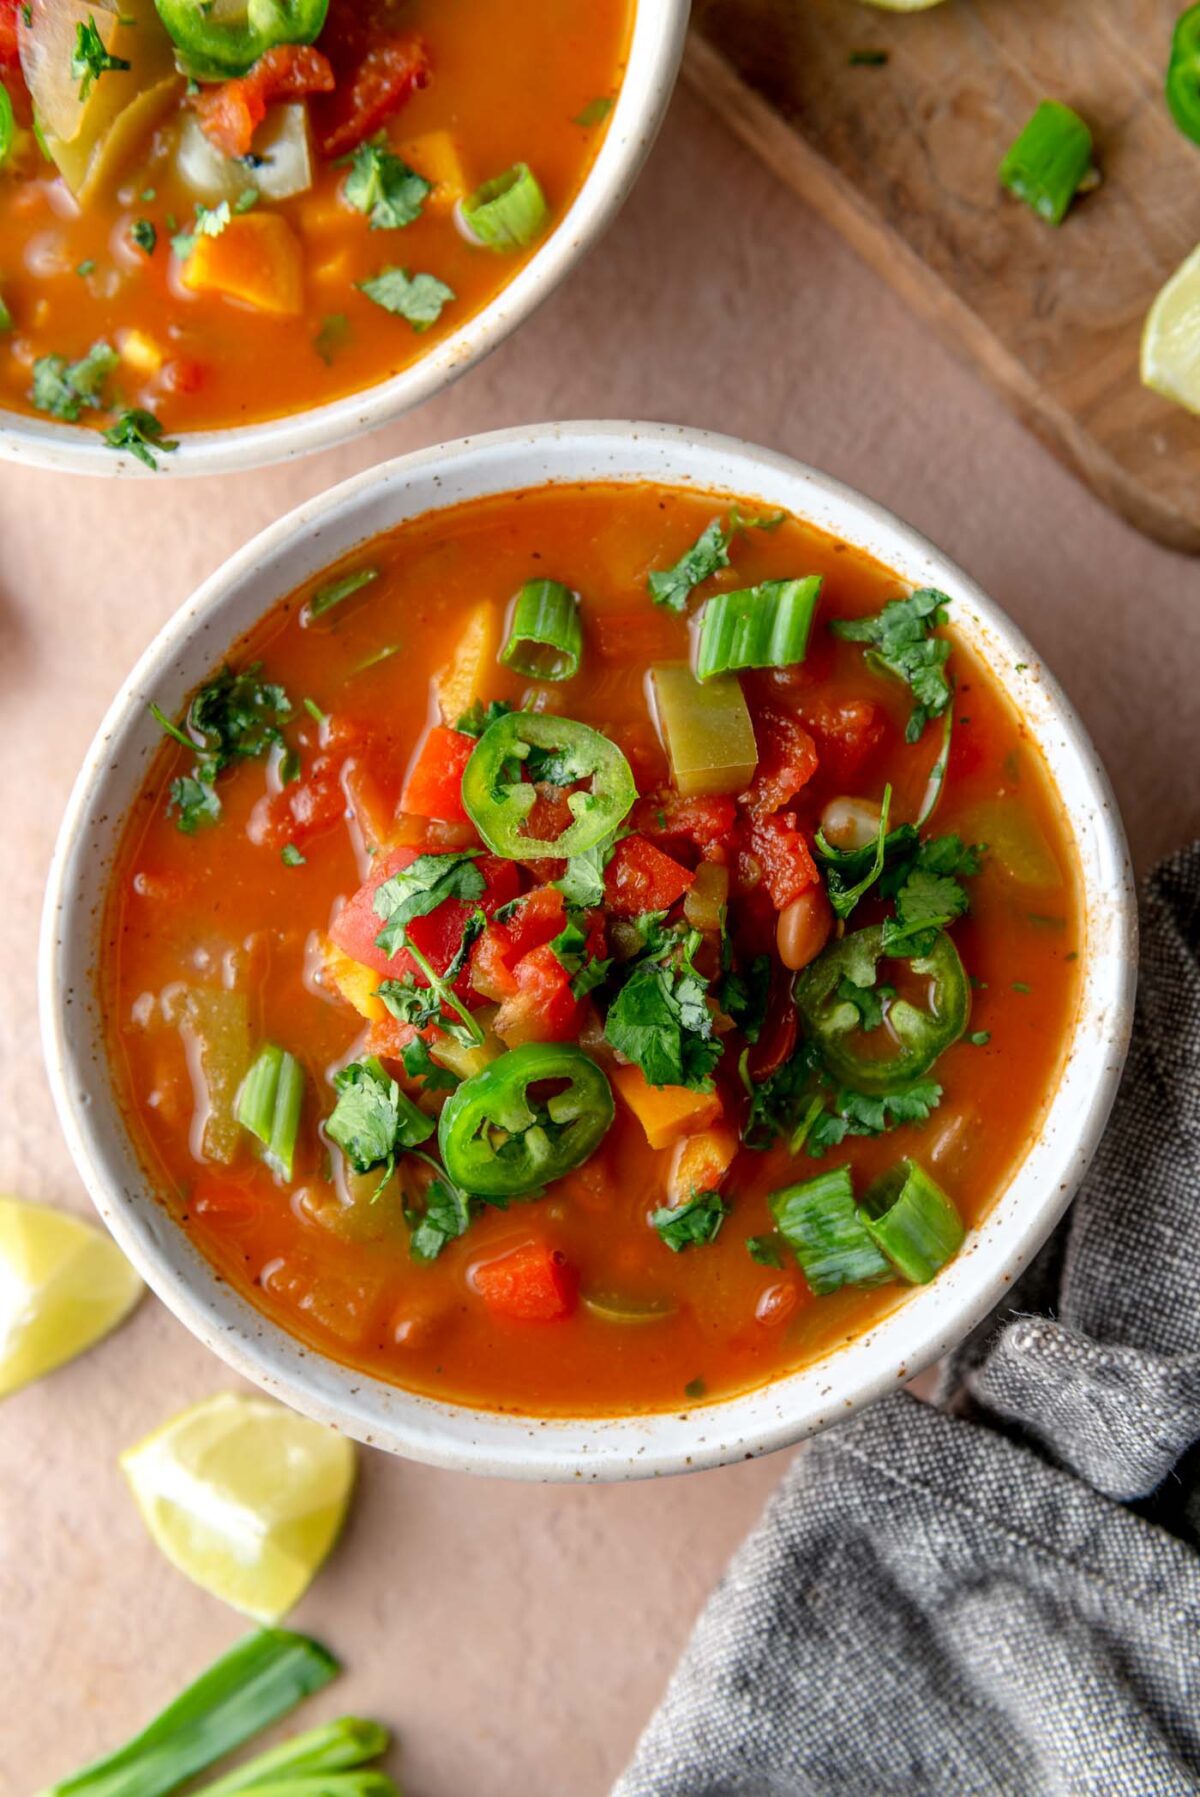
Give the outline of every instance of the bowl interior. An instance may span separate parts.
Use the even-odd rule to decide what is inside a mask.
[[[100,1213],[143,1276],[190,1329],[240,1371],[302,1410],[369,1442],[430,1462],[488,1473],[553,1479],[616,1478],[680,1471],[768,1451],[819,1429],[927,1366],[978,1322],[1046,1237],[1074,1193],[1109,1112],[1127,1043],[1134,976],[1134,903],[1123,833],[1107,779],[1072,709],[1025,639],[968,578],[926,541],[868,500],[793,461],[727,439],[656,425],[582,424],[514,430],[423,451],[371,471],[298,509],[233,557],[162,630],[116,698],[82,769],[63,824],[47,892],[40,975],[43,1036],[52,1084],[72,1152]],[[325,1359],[287,1334],[225,1287],[151,1193],[113,1097],[95,981],[104,894],[122,823],[161,740],[146,705],[152,696],[171,714],[220,659],[228,644],[286,593],[339,556],[409,517],[480,496],[554,481],[649,480],[730,491],[766,509],[782,507],[865,550],[913,585],[934,584],[954,596],[956,628],[1012,696],[1057,785],[1081,869],[1085,945],[1079,1012],[1043,1129],[984,1224],[932,1286],[917,1291],[873,1329],[833,1355],[750,1392],[676,1413],[578,1419],[534,1419],[450,1405],[406,1392]]]
[[[539,251],[491,302],[398,376],[290,417],[185,435],[176,453],[159,458],[159,472],[177,476],[220,474],[268,465],[312,453],[378,428],[450,385],[511,333],[546,298],[610,224],[623,203],[659,130],[676,80],[691,0],[636,0],[627,69],[601,148],[577,196]],[[61,471],[99,476],[150,477],[153,472],[132,456],[116,453],[100,441],[98,433],[0,409],[0,456]]]

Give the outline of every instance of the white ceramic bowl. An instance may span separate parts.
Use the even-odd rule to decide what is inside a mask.
[[[1076,715],[1025,639],[972,581],[920,536],[875,504],[820,473],[735,440],[668,426],[603,423],[519,428],[418,452],[368,472],[299,508],[236,554],[161,631],[117,696],[86,758],[63,824],[49,879],[41,950],[40,993],[45,1051],[60,1116],[77,1165],[103,1218],[138,1270],[184,1323],[232,1366],[296,1407],[366,1441],[435,1464],[492,1474],[560,1480],[611,1479],[675,1472],[762,1454],[818,1430],[917,1374],[979,1322],[1046,1237],[1074,1193],[1108,1116],[1126,1048],[1135,976],[1135,906],[1122,828],[1106,777]],[[953,595],[955,627],[1013,697],[1064,799],[1081,868],[1086,917],[1080,1010],[1044,1128],[991,1214],[949,1268],[869,1332],[825,1360],[754,1391],[678,1413],[543,1421],[474,1410],[407,1393],[332,1362],[288,1335],[223,1284],[151,1193],[114,1101],[94,980],[103,897],[121,827],[161,738],[146,706],[152,696],[173,716],[237,637],[280,598],[327,564],[406,518],[484,495],[555,481],[653,479],[731,492],[767,509],[779,506],[865,549],[912,585],[934,584]]]
[[[635,181],[660,127],[676,81],[691,0],[637,0],[626,74],[600,150],[577,197],[539,251],[489,304],[397,376],[329,403],[273,421],[184,434],[177,452],[158,458],[159,471],[174,476],[225,474],[308,455],[382,426],[453,383],[515,330],[552,292],[611,224]],[[0,457],[80,475],[148,477],[152,472],[136,459],[104,445],[96,432],[0,409]]]

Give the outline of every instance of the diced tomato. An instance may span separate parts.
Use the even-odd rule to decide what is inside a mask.
[[[522,956],[514,970],[516,992],[503,1000],[494,1020],[493,1028],[510,1049],[528,1042],[561,1041],[571,1039],[578,1033],[579,1005],[571,990],[571,977],[547,943]]]
[[[389,1060],[399,1060],[405,1048],[421,1033],[428,1038],[436,1035],[436,1026],[432,1025],[425,1031],[419,1032],[414,1025],[399,1020],[389,1014],[370,1023],[364,1043],[364,1053]]]
[[[327,57],[309,45],[279,45],[267,51],[243,77],[202,89],[192,102],[205,134],[228,158],[249,156],[255,131],[265,118],[270,103],[333,91],[335,84],[334,71]]]
[[[557,842],[558,838],[575,820],[563,789],[537,782],[534,801],[522,827],[522,835],[548,842]]]
[[[395,977],[418,970],[405,951],[390,957],[375,945],[383,924],[374,908],[375,893],[384,881],[416,860],[418,851],[410,847],[399,847],[377,858],[369,879],[340,912],[329,930],[330,937],[346,954],[381,973]],[[445,971],[460,946],[465,925],[477,907],[476,902],[452,899],[444,901],[433,912],[413,920],[408,930],[415,945],[439,974]],[[518,895],[520,874],[512,863],[492,856],[480,856],[476,863],[485,881],[485,892],[477,904],[489,917],[494,910]],[[466,998],[471,990],[469,963],[455,983],[455,992]]]
[[[458,731],[442,725],[434,725],[428,732],[408,775],[400,799],[401,810],[417,816],[452,822],[464,822],[468,819],[462,803],[461,786],[463,771],[475,745],[473,739]]]
[[[792,800],[818,770],[818,756],[813,737],[795,717],[785,712],[764,708],[755,717],[755,733],[759,751],[758,767],[752,785],[739,797],[756,817],[773,813]]]
[[[344,750],[318,754],[301,779],[290,782],[277,793],[267,795],[254,806],[247,827],[247,833],[256,845],[279,850],[289,843],[298,847],[340,822],[346,813],[346,801],[341,782]]]
[[[495,1259],[477,1263],[471,1271],[471,1281],[476,1292],[494,1314],[516,1320],[533,1321],[557,1320],[570,1314],[575,1304],[577,1280],[562,1251],[539,1239],[528,1242]]]
[[[736,806],[732,797],[718,795],[688,797],[668,789],[648,796],[638,801],[633,813],[633,824],[639,833],[655,841],[668,841],[692,844],[705,859],[719,859],[725,852],[736,818]]]
[[[518,982],[514,970],[521,959],[559,934],[565,925],[565,908],[562,893],[552,886],[542,886],[530,892],[508,921],[491,923],[472,950],[472,984],[485,997],[501,1000],[518,992]]]
[[[815,742],[823,786],[829,790],[839,790],[856,776],[883,739],[887,728],[886,715],[874,701],[867,699],[832,700],[818,695],[806,695],[798,705],[799,715]]]
[[[632,917],[650,911],[667,909],[684,895],[694,882],[694,874],[640,835],[630,835],[618,843],[605,871],[605,888],[608,908],[615,916]]]
[[[32,118],[31,101],[25,83],[19,55],[19,19],[21,12],[21,0],[0,0],[0,84],[6,88],[13,105],[16,122],[22,126],[29,126]]]
[[[760,878],[776,909],[780,910],[818,881],[819,876],[805,837],[799,827],[794,813],[786,812],[748,819],[743,830],[738,859],[738,873],[744,885],[751,886]]]
[[[349,153],[383,126],[414,93],[428,84],[431,73],[429,54],[423,40],[415,38],[397,39],[374,43],[356,63],[347,68],[344,56],[338,56],[338,80],[334,93],[314,106],[314,119],[321,153],[329,160]]]

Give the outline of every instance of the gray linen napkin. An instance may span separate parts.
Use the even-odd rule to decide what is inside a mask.
[[[715,1593],[614,1797],[871,1797],[875,1793],[1093,1793],[1132,1797],[1200,1791],[1200,1499],[1200,1351],[1200,843],[1159,867],[1142,895],[1142,969],[1132,1051],[1111,1124],[1075,1207],[1009,1302],[946,1365],[937,1410],[901,1393],[817,1439],[799,1458]]]

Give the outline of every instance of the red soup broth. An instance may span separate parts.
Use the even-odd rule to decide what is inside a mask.
[[[147,411],[168,435],[282,418],[348,395],[402,372],[496,298],[558,226],[594,164],[623,78],[634,9],[631,0],[516,0],[332,0],[315,44],[277,49],[333,89],[271,96],[247,160],[232,154],[230,85],[207,79],[190,92],[153,0],[0,0],[0,81],[11,93],[19,128],[0,173],[0,406],[107,430],[124,410]],[[546,208],[527,240],[484,248],[461,229],[461,207],[481,186],[520,164],[529,166]],[[85,103],[70,69],[73,24],[89,21],[128,68],[96,75]],[[400,159],[423,183],[403,209],[377,210],[379,188],[352,161],[368,151]],[[441,282],[433,308],[389,311],[361,286],[393,268]],[[100,345],[85,399],[74,401],[46,376],[49,357],[74,368]],[[59,121],[63,139],[43,133],[56,161],[41,153],[31,126],[35,99],[41,117]],[[374,82],[381,97],[374,109],[349,110]]]
[[[709,1184],[725,1209],[716,1235],[674,1252],[650,1218],[698,1189],[672,1190],[674,1146],[651,1147],[603,1025],[604,982],[566,1018],[539,1013],[494,1050],[538,1034],[576,1039],[615,1083],[615,1119],[597,1151],[529,1202],[476,1206],[470,1225],[428,1262],[414,1258],[410,1231],[430,1175],[423,1162],[355,1177],[321,1130],[333,1107],[332,1073],[369,1052],[431,1114],[447,1099],[409,1074],[401,1055],[406,1029],[379,1012],[379,971],[330,961],[329,933],[380,857],[481,847],[469,821],[416,817],[400,803],[430,726],[452,727],[470,702],[502,701],[592,724],[623,750],[642,796],[625,823],[689,878],[704,859],[723,869],[735,964],[759,948],[784,992],[745,1062],[749,1074],[803,1046],[776,953],[777,907],[741,801],[725,837],[670,835],[671,773],[650,702],[647,668],[688,659],[689,621],[650,602],[647,573],[670,566],[733,501],[724,496],[638,484],[557,485],[482,499],[408,521],[278,604],[230,650],[229,666],[282,686],[293,709],[281,732],[299,776],[283,784],[280,751],[235,763],[215,780],[221,816],[185,834],[168,794],[195,758],[166,738],[127,825],[111,882],[102,968],[115,1083],[151,1187],[219,1275],[286,1330],[336,1359],[411,1390],[500,1410],[550,1414],[647,1411],[757,1386],[855,1339],[904,1298],[903,1282],[815,1295],[788,1244],[773,1230],[769,1193],[847,1165],[857,1192],[908,1156],[935,1178],[969,1228],[987,1215],[1039,1133],[1076,1013],[1083,922],[1072,842],[1037,747],[984,664],[948,625],[954,723],[948,771],[926,835],[989,843],[951,935],[971,982],[969,1024],[931,1070],[942,1095],[926,1119],[832,1145],[819,1159],[779,1138],[762,1151],[738,1144],[748,1107],[738,1032],[727,1033],[714,1080],[718,1119],[700,1109],[682,1127],[726,1143]],[[890,783],[893,823],[916,819],[943,739],[940,720],[907,743],[910,691],[829,629],[829,620],[874,614],[908,589],[855,548],[788,518],[733,535],[728,566],[699,586],[689,609],[719,591],[802,574],[824,577],[805,662],[741,676],[766,769],[789,719],[816,752],[797,755],[781,819],[800,866],[831,799],[879,800]],[[236,998],[238,1056],[271,1041],[298,1059],[306,1087],[292,1179],[281,1179],[227,1114],[241,1062],[209,1081],[200,1042],[215,993]],[[500,666],[507,602],[527,580],[558,578],[580,595],[584,647],[578,675],[555,684]],[[503,865],[492,900],[551,882],[562,862]],[[619,957],[629,922],[598,906],[591,951]],[[371,570],[374,578],[325,610],[313,597],[348,572]],[[696,951],[717,1011],[719,953],[712,940]],[[878,922],[889,906],[869,893],[845,929]],[[921,984],[908,964],[881,963],[906,997]],[[443,968],[462,931],[443,943],[426,954]],[[746,1240],[765,1237],[769,1265],[752,1258]],[[819,875],[801,876],[823,906]]]

